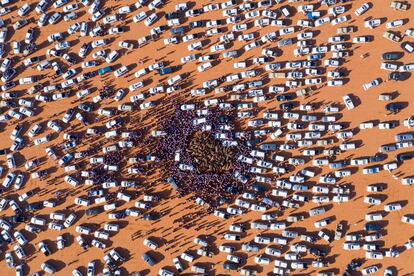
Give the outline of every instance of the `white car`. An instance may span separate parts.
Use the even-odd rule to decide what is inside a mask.
[[[366,3],[364,3],[364,4],[360,6],[360,7],[355,10],[354,14],[357,16],[359,16],[366,12],[370,8],[370,4]]]
[[[361,43],[365,43],[373,41],[372,40],[370,36],[357,36],[359,37],[354,37],[352,41],[352,42],[357,44]]]
[[[410,224],[414,225],[414,220],[411,216],[407,215],[403,215],[401,218],[401,221],[404,223]]]
[[[381,19],[370,19],[372,20],[368,20],[364,22],[364,27],[366,28],[373,29],[381,25]]]
[[[204,63],[198,66],[197,68],[198,72],[203,72],[211,68],[212,68],[212,64],[209,62],[205,63]]]
[[[354,108],[355,108],[355,106],[352,100],[349,95],[346,95],[342,97],[344,103],[348,110],[350,110]]]
[[[401,72],[409,72],[414,71],[414,63],[409,63],[411,64],[407,64],[399,66],[398,71]]]
[[[380,80],[378,79],[376,79],[372,81],[367,83],[363,84],[363,89],[366,91],[373,87],[375,87],[379,85],[380,84]]]
[[[389,203],[384,206],[384,211],[388,212],[397,211],[401,210],[402,209],[402,205],[398,203]]]
[[[144,22],[145,26],[149,26],[153,24],[157,19],[158,21],[158,17],[156,13],[154,13],[152,14],[146,18]]]
[[[122,76],[126,74],[129,70],[127,66],[123,66],[114,72],[114,76],[117,77],[117,78]]]
[[[373,274],[379,271],[379,267],[376,265],[372,265],[374,266],[370,266],[363,269],[361,271],[363,275],[368,275]]]
[[[386,28],[389,29],[396,28],[401,26],[404,25],[404,20],[400,19],[396,20],[390,21],[386,23]]]
[[[210,52],[215,53],[213,52],[224,51],[226,49],[224,44],[217,44],[219,45],[214,45],[210,47]]]
[[[370,205],[380,205],[382,203],[381,199],[372,197],[373,196],[365,196],[363,202]]]
[[[337,25],[345,22],[348,21],[349,17],[347,16],[342,16],[338,17],[331,21],[332,26],[336,26]]]

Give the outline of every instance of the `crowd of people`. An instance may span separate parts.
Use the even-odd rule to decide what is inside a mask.
[[[249,148],[245,143],[241,142],[231,148],[227,149],[220,144],[220,150],[216,153],[221,155],[221,150],[224,152],[232,152],[227,157],[225,165],[227,169],[219,168],[220,162],[216,163],[218,156],[214,156],[206,145],[202,147],[196,156],[189,146],[195,134],[203,131],[201,126],[193,124],[193,120],[199,117],[194,110],[186,111],[180,110],[179,106],[176,106],[173,112],[165,119],[160,124],[161,129],[167,134],[164,137],[156,138],[157,152],[158,156],[163,167],[163,173],[165,177],[172,176],[178,184],[178,191],[181,196],[192,194],[192,198],[201,198],[213,208],[227,201],[235,195],[241,193],[247,184],[239,182],[234,175],[237,172],[243,175],[248,175],[248,166],[235,158],[241,154],[248,154]],[[225,133],[230,137],[235,137],[231,130],[223,130],[218,127],[224,124],[233,124],[234,116],[230,113],[225,113],[219,110],[211,109],[206,117],[206,125],[212,125],[211,130],[205,132],[206,138],[210,143],[215,142],[215,147],[218,147],[216,143],[213,138],[215,133]],[[184,163],[195,168],[192,170],[183,170],[178,167],[178,163]],[[178,151],[180,158],[179,162],[174,161]],[[199,166],[207,166],[212,163],[214,163],[213,167],[208,168]],[[203,157],[203,161],[195,160]]]

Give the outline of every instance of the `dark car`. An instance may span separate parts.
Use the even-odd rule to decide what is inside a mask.
[[[317,257],[322,257],[326,256],[327,253],[324,251],[320,249],[316,248],[310,248],[309,251],[309,253]]]
[[[403,52],[387,52],[382,55],[382,59],[385,60],[389,61],[396,60],[400,59],[404,54]]]
[[[5,91],[6,91],[16,86],[17,83],[15,82],[8,82],[4,84],[2,90]]]
[[[193,21],[195,22],[190,22],[189,27],[192,28],[197,28],[204,27],[206,26],[206,22],[204,21]]]
[[[9,100],[2,101],[2,104],[4,104],[4,107],[13,108],[15,108],[17,105],[17,103],[10,100]]]
[[[307,59],[311,61],[317,61],[322,59],[323,57],[323,55],[321,54],[311,54],[313,55],[309,55]]]
[[[267,189],[265,186],[257,184],[253,184],[252,187],[253,190],[260,193],[264,193],[268,190]]]
[[[203,8],[198,8],[200,9],[194,9],[193,12],[193,16],[197,16],[203,14],[204,12]]]
[[[25,211],[30,211],[32,212],[37,211],[43,208],[44,207],[43,202],[35,202],[37,203],[32,203],[27,205],[25,209],[27,210]]]
[[[5,155],[9,152],[8,151],[7,149],[0,149],[0,155]]]
[[[88,73],[84,73],[83,75],[85,79],[89,79],[95,76],[95,72],[86,72]]]
[[[85,211],[85,214],[88,216],[93,216],[97,215],[102,212],[101,208],[97,207],[99,208],[92,208]]]
[[[6,82],[12,78],[16,73],[16,70],[13,68],[8,68],[3,74],[2,78],[4,79],[4,82]]]
[[[390,80],[397,81],[402,81],[406,80],[409,76],[409,75],[403,72],[392,72],[388,75],[388,79]]]
[[[381,225],[372,223],[368,223],[370,224],[365,224],[364,226],[364,230],[368,232],[377,232],[382,230],[384,228]]]
[[[183,27],[176,27],[178,28],[173,28],[170,30],[170,34],[173,35],[180,35],[184,34],[185,30],[185,28]]]
[[[174,71],[174,67],[165,67],[167,68],[162,68],[157,70],[158,74],[162,76],[163,75],[171,73]]]
[[[103,75],[112,71],[112,67],[110,66],[106,66],[106,67],[99,69],[98,72],[99,75]]]
[[[230,194],[235,195],[239,193],[239,189],[238,191],[237,187],[229,185],[229,187],[228,185],[225,189],[226,192]]]
[[[280,109],[285,111],[289,111],[293,109],[294,107],[295,106],[291,103],[283,103],[280,105]]]
[[[383,155],[374,155],[376,156],[369,157],[369,162],[380,162],[385,160],[387,158]]]
[[[386,110],[394,114],[398,113],[403,108],[402,104],[398,103],[391,103],[387,104],[385,108],[386,108]]]
[[[396,155],[395,160],[398,162],[404,162],[404,161],[412,159],[414,157],[413,154],[409,153],[401,153]]]
[[[150,266],[154,266],[156,263],[154,259],[147,253],[145,253],[142,255],[142,259]]]
[[[253,147],[262,141],[260,140],[262,139],[257,138],[255,139],[248,140],[245,142],[248,147]]]
[[[20,223],[25,221],[26,220],[24,216],[20,215],[15,215],[13,216],[12,216],[8,218],[6,218],[7,221],[11,223]]]
[[[166,13],[165,16],[166,20],[174,19],[178,19],[181,18],[181,14],[177,12],[172,12],[170,13]]]
[[[223,263],[223,269],[228,270],[238,270],[239,267],[237,263],[227,261]]]
[[[268,7],[272,6],[272,1],[268,0],[264,0],[260,2],[259,2],[261,7]],[[276,1],[276,3],[278,3],[281,1]]]
[[[274,98],[278,101],[288,101],[293,100],[294,96],[291,94],[283,94],[285,95],[281,94],[283,95],[279,95]]]
[[[361,263],[360,262],[356,260],[352,260],[347,266],[346,270],[349,271],[354,271],[361,266]]]
[[[159,217],[160,216],[156,213],[146,213],[143,215],[143,219],[146,221],[154,221],[158,219]]]

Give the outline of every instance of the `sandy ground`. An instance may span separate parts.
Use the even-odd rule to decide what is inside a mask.
[[[172,259],[185,251],[195,251],[198,247],[192,241],[196,236],[207,235],[215,248],[227,242],[222,239],[222,235],[231,223],[259,220],[262,213],[250,211],[243,215],[225,221],[203,213],[203,208],[184,198],[179,198],[164,182],[155,182],[151,179],[139,179],[148,192],[161,194],[162,200],[152,209],[163,213],[161,220],[150,222],[131,218],[121,221],[110,221],[122,225],[121,232],[111,235],[107,251],[91,248],[86,251],[80,248],[74,239],[77,234],[74,226],[59,232],[46,229],[37,235],[21,230],[29,240],[29,244],[23,247],[28,257],[24,271],[29,275],[39,270],[41,263],[47,260],[58,268],[58,275],[69,275],[73,269],[78,268],[84,272],[88,261],[100,259],[99,271],[103,268],[102,256],[112,248],[123,248],[119,251],[129,259],[122,265],[125,273],[140,272],[146,275],[155,275],[161,267],[172,267]],[[412,115],[412,78],[400,83],[386,82],[366,92],[362,88],[362,84],[379,77],[386,79],[388,72],[380,70],[381,54],[387,51],[399,51],[399,45],[382,38],[385,24],[373,30],[363,28],[363,20],[368,17],[394,19],[407,18],[409,23],[396,30],[403,32],[412,25],[413,15],[411,8],[408,12],[395,12],[389,8],[390,1],[372,1],[374,5],[365,15],[356,18],[352,12],[364,1],[353,1],[352,8],[345,14],[352,14],[352,21],[339,26],[353,25],[358,27],[358,32],[350,35],[374,35],[374,42],[352,46],[353,54],[344,65],[349,71],[348,82],[342,88],[320,87],[307,99],[297,99],[302,103],[314,103],[321,106],[331,103],[342,104],[342,96],[351,93],[359,100],[358,106],[352,111],[342,109],[340,122],[348,122],[350,129],[357,127],[361,122],[376,120],[399,120],[400,124],[397,128],[390,130],[371,129],[358,131],[351,140],[361,143],[355,151],[342,153],[337,160],[374,155],[380,145],[394,142],[394,135],[408,130],[402,126],[402,121]],[[387,226],[381,243],[385,249],[394,246],[401,247],[413,234],[413,226],[401,222],[401,215],[414,213],[414,205],[410,202],[412,187],[401,185],[400,178],[413,174],[414,159],[406,162],[393,173],[399,176],[397,181],[389,172],[383,171],[375,175],[362,175],[362,168],[355,168],[352,176],[342,179],[338,183],[355,187],[351,202],[340,204],[329,203],[330,209],[325,215],[314,217],[292,224],[289,228],[317,232],[312,223],[324,217],[333,217],[335,221],[326,228],[334,232],[336,222],[347,221],[346,233],[362,231],[365,213],[383,209],[383,204],[399,201],[406,203],[402,211],[386,214],[384,222]],[[61,211],[67,214],[75,211],[78,216],[75,225],[89,225],[95,230],[109,222],[106,212],[94,217],[85,217],[83,208],[73,205],[74,198],[85,195],[89,187],[83,185],[75,189],[63,181],[64,171],[45,155],[45,148],[62,142],[62,134],[45,144],[35,147],[25,135],[26,146],[16,154],[19,171],[24,171],[24,162],[36,158],[42,158],[41,169],[48,169],[52,174],[45,180],[28,180],[20,191],[8,190],[1,196],[12,198],[34,188],[40,188],[41,192],[27,201],[30,203],[48,199],[57,191],[68,192],[67,197],[61,200],[55,208],[39,210],[35,216],[46,217],[53,211]],[[116,68],[128,64],[131,74],[115,79],[112,73],[104,77],[115,89],[125,88],[135,81],[134,72],[159,60],[163,60],[173,65],[180,65],[180,58],[189,54],[186,44],[164,46],[163,39],[169,37],[167,31],[160,39],[141,48],[125,53],[114,63]],[[344,239],[328,244],[322,240],[316,243],[329,250],[328,267],[323,269],[310,268],[303,271],[292,271],[293,275],[309,275],[324,270],[342,273],[346,264],[355,258],[364,258],[365,251],[343,251],[342,246]],[[202,82],[241,70],[232,68],[233,62],[249,59],[260,55],[261,47],[232,60],[222,60],[212,69],[202,74],[198,73],[194,62],[183,65],[179,73],[190,73],[191,88],[200,87]],[[69,107],[77,105],[75,91],[69,99],[48,103],[36,103],[36,117],[24,119],[25,132],[36,122],[44,123],[45,130],[40,136],[53,132],[45,126],[48,119],[60,119]],[[61,21],[57,24],[39,28],[32,23],[8,37],[8,41],[17,40],[21,41],[29,27],[36,27],[35,43],[41,47],[33,56],[43,56],[53,45],[47,42],[47,35],[65,31],[72,22]],[[121,35],[108,36],[112,42],[104,49],[118,49],[118,41],[135,41],[149,32],[150,28],[132,22],[132,16],[147,8],[142,8],[127,16],[125,23],[113,24],[127,26],[130,30]],[[404,251],[398,259],[367,260],[362,267],[380,263],[382,268],[394,265],[402,276],[414,273],[413,256],[412,251]],[[398,115],[387,115],[384,107],[386,103],[376,100],[380,93],[398,91],[397,101],[410,103]],[[217,252],[212,258],[200,257],[194,263],[204,264],[209,270],[210,275],[235,275],[236,273],[223,270],[222,264],[227,254]],[[363,203],[367,185],[375,183],[387,183],[387,188],[383,194],[384,202],[379,206],[369,206]],[[162,248],[152,253],[158,263],[152,268],[142,261],[141,255],[150,250],[141,244],[146,237],[152,237],[161,242]],[[126,128],[133,130],[147,124],[150,128],[155,111],[140,111],[122,115],[143,119],[138,123],[128,124]],[[254,254],[238,250],[236,255],[248,258],[246,266],[255,267],[263,276],[272,271],[273,264],[261,267],[254,264]],[[316,37],[317,43],[326,43],[328,37],[335,34],[336,28],[328,24],[317,29],[320,33]],[[18,78],[41,74],[35,69],[24,69],[21,56],[13,58],[19,73]],[[259,231],[250,229],[239,243],[233,244],[238,248],[245,242],[252,241],[257,234],[274,235],[281,231]],[[1,123],[2,131],[1,148],[11,146],[9,138],[14,122],[9,124]],[[72,46],[70,52],[77,53],[81,45],[95,39],[74,36],[68,38]],[[94,92],[85,99],[89,102],[105,84],[96,76],[88,85]],[[167,79],[154,73],[146,76],[146,90]],[[283,52],[275,61],[288,61],[297,59],[292,55],[294,46],[284,47]],[[69,247],[58,251],[54,243],[57,236],[62,234],[68,239]],[[53,254],[48,257],[39,252],[37,244],[45,239]],[[286,211],[280,220],[292,213],[302,213],[317,205],[310,202],[296,210]],[[134,2],[128,0],[123,2],[105,1],[105,7],[116,9]],[[259,104],[261,110],[277,110],[278,103],[272,100]],[[221,11],[201,15],[193,20],[222,18]],[[140,187],[138,197],[129,203],[121,203],[117,210],[122,210],[133,205],[136,200],[142,199],[143,191]],[[193,216],[187,229],[183,228],[177,220],[189,214]],[[201,53],[207,54],[218,37],[202,38],[208,44]],[[159,13],[170,12],[179,1],[168,1]],[[258,32],[262,35],[278,28],[268,27],[260,29],[252,27],[246,32]],[[119,104],[110,99],[100,102],[100,107],[115,108]],[[192,98],[187,91],[179,101],[197,102],[204,98]],[[32,98],[24,91],[30,87],[20,86],[15,89],[22,98]],[[0,270],[4,276],[15,273],[7,268],[5,262],[0,262]],[[177,96],[154,96],[162,105]],[[69,123],[76,132],[86,130],[76,120]],[[52,70],[48,69],[45,76],[40,82],[55,83],[51,78]],[[414,55],[406,54],[400,61],[406,64],[414,61]],[[89,15],[81,8],[79,21],[88,20]],[[299,12],[292,18],[293,22],[305,17]],[[82,143],[81,149],[94,142],[92,138]],[[265,85],[279,84],[283,80],[273,79]],[[80,64],[73,66],[84,73],[95,69],[81,69]],[[122,102],[128,102],[130,96],[138,92],[129,92]],[[31,12],[27,19],[39,18],[35,12]],[[196,8],[203,6],[208,1],[197,1]],[[237,41],[233,48],[238,49],[245,45]],[[103,125],[108,119],[103,119],[92,126]],[[155,26],[165,24],[164,18],[156,22]],[[192,275],[187,262],[185,274]],[[10,208],[1,215],[13,215]],[[393,160],[395,153],[390,153],[387,161]],[[361,60],[360,55],[370,53],[367,58]],[[24,224],[17,224],[16,229],[24,229]],[[317,180],[317,176],[308,182],[313,185]],[[205,97],[217,97],[213,91]],[[6,166],[5,155],[0,164]],[[92,60],[90,52],[85,60]],[[300,155],[299,151],[293,151],[292,155]],[[311,166],[310,162],[298,169]],[[34,6],[36,1],[26,1]],[[325,168],[320,174],[330,172]],[[201,28],[190,33],[202,32]],[[131,156],[140,150],[135,148]],[[93,236],[85,236],[89,242]],[[9,33],[12,24],[8,21]],[[322,112],[320,108],[313,113]],[[57,151],[59,156],[63,155],[61,151]],[[12,250],[10,245],[5,251]],[[16,15],[15,9],[10,15]],[[264,246],[259,253],[264,253]]]

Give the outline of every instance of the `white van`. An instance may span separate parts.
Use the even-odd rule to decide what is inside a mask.
[[[76,225],[75,231],[78,233],[88,235],[91,233],[91,229],[88,228],[84,226],[78,225],[77,227]]]
[[[371,213],[365,214],[365,220],[369,222],[374,221],[378,221],[383,219],[383,217],[381,213],[379,212],[375,212]]]
[[[231,246],[227,245],[223,245],[219,246],[219,251],[222,252],[229,253],[233,253],[235,250],[235,248]]]
[[[89,200],[81,198],[75,198],[74,201],[75,204],[77,205],[86,207],[90,205],[90,204]]]
[[[187,261],[191,263],[192,262],[194,261],[195,257],[189,254],[190,253],[183,252],[180,256],[182,259]]]
[[[364,123],[360,123],[359,128],[362,129],[370,129],[374,127],[374,123],[372,122],[362,122]]]
[[[46,224],[46,220],[42,218],[36,217],[32,217],[30,221],[33,224],[41,226],[45,226]]]
[[[51,213],[50,213],[49,217],[51,217],[49,218],[53,220],[57,220],[64,221],[65,219],[65,215],[63,213],[53,212]]]
[[[42,263],[40,267],[45,273],[50,274],[54,274],[56,271],[56,269],[52,266],[51,265],[46,263]]]

